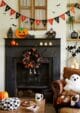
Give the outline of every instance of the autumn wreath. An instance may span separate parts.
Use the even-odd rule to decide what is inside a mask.
[[[24,66],[26,67],[24,68],[34,69],[39,68],[40,64],[40,59],[41,57],[36,48],[32,48],[23,53],[23,57],[22,61]]]

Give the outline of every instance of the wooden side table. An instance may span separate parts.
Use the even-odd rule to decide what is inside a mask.
[[[41,100],[43,101],[38,101],[36,102],[39,107],[39,112],[37,113],[45,113],[45,99]]]

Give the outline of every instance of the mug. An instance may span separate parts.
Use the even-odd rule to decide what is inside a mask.
[[[36,93],[35,96],[35,101],[39,101],[43,100],[43,96],[44,98],[43,94],[39,93]]]

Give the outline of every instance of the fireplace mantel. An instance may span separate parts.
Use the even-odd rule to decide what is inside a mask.
[[[56,80],[60,78],[60,39],[26,39],[28,38],[24,39],[16,39],[8,38],[6,39],[5,40],[5,90],[7,90],[9,92],[10,96],[14,96],[18,95],[16,93],[17,90],[16,85],[16,59],[20,58],[21,57],[23,52],[27,49],[28,51],[28,49],[33,47],[37,48],[37,49],[43,58],[50,58],[52,59],[50,67],[51,69],[49,73],[50,74],[49,87],[51,86],[51,82],[54,80]],[[13,41],[14,41],[18,44],[16,45],[11,44],[12,40]]]
[[[48,39],[40,38],[32,39],[34,38],[28,39],[30,38],[26,39],[28,38],[20,39],[16,38],[12,39],[13,38],[7,38],[6,40],[5,38],[5,43],[6,41],[5,46],[9,47],[7,46],[14,47],[24,47],[22,46],[26,47],[30,46],[29,47],[31,46],[38,47],[36,46],[41,47],[48,47],[48,46],[51,47],[56,46],[60,46],[60,39],[59,38],[53,39]],[[15,41],[20,45],[11,45],[11,41]],[[39,44],[43,43],[42,44],[42,45]],[[47,42],[47,45],[46,44]]]

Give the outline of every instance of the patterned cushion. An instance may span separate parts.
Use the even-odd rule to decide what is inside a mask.
[[[8,98],[4,100],[0,101],[0,109],[5,110],[16,110],[20,105],[20,99],[16,97],[12,97],[14,98]]]

